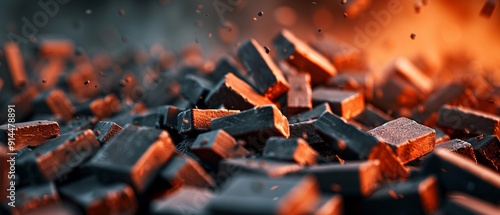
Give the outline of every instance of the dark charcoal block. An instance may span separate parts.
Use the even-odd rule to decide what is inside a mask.
[[[409,172],[403,165],[401,161],[393,152],[388,145],[377,138],[366,133],[349,124],[341,118],[331,113],[324,113],[313,125],[318,132],[334,152],[341,158],[347,160],[368,160],[378,159],[380,162],[380,168],[383,176],[388,179],[403,178],[408,176]]]
[[[273,39],[273,43],[279,55],[290,63],[298,68],[311,74],[312,80],[312,84],[324,83],[331,77],[335,75],[337,72],[334,66],[330,62],[330,61],[306,43],[299,39],[293,34],[287,30],[283,30]]]
[[[418,107],[414,109],[410,117],[419,123],[424,123],[433,114],[438,112],[441,107],[442,106],[451,102],[457,99],[464,94],[465,90],[462,86],[455,84],[449,84],[438,91],[432,94],[423,104]]]
[[[252,147],[262,151],[262,146],[269,137],[274,136],[284,137],[288,138],[290,134],[289,129],[288,121],[274,105],[269,105],[244,111],[240,113],[227,116],[215,119],[210,122],[212,129],[223,129],[233,137],[238,138],[245,139],[248,147]]]
[[[99,178],[101,180],[106,182],[111,181],[117,181],[126,182],[132,185],[136,192],[140,193],[146,190],[161,167],[175,152],[175,147],[168,133],[164,131],[157,129],[142,127],[131,126],[128,126],[106,144],[103,147],[90,161],[90,165]]]
[[[82,179],[70,184],[65,185],[59,188],[59,193],[63,199],[70,200],[78,205],[87,214],[134,214],[137,210],[138,206],[135,198],[133,189],[128,185],[124,183],[116,183],[104,184],[97,180],[96,176],[91,176]]]
[[[62,119],[67,122],[68,122],[72,119],[75,112],[75,109],[69,99],[63,91],[59,89],[53,89],[55,90],[48,91],[41,94],[36,98],[34,99],[33,104],[34,107],[37,107],[35,112],[41,114],[52,114]]]
[[[81,117],[77,117],[73,119],[69,122],[60,127],[60,133],[62,134],[81,131],[88,129],[93,129],[95,124],[97,123],[97,118],[89,116],[85,116]]]
[[[213,165],[217,165],[219,161],[229,158],[238,157],[243,157],[247,155],[248,151],[241,145],[231,136],[228,133],[221,129],[209,132],[198,135],[198,136],[190,148],[193,153],[197,155],[201,160],[208,164]]]
[[[313,149],[309,145],[304,139],[300,138],[284,139],[285,138],[270,137],[266,142],[263,152],[263,157],[268,158],[286,161],[293,161],[301,165],[309,165],[316,164],[318,153]]]
[[[293,75],[288,75],[288,80],[290,84],[290,89],[287,94],[287,107],[286,111],[287,115],[291,115],[310,110],[312,109],[312,93],[310,81],[310,75],[306,73],[300,73]]]
[[[375,107],[369,104],[365,107],[365,108],[359,115],[354,118],[354,120],[360,123],[365,126],[369,127],[370,128],[374,128],[379,126],[392,120],[392,117],[389,116],[384,113],[380,110],[379,110]]]
[[[96,125],[94,129],[94,133],[97,135],[97,138],[101,144],[101,145],[107,143],[112,138],[116,135],[123,130],[123,128],[115,123],[114,122],[104,121],[99,121]]]
[[[183,98],[191,103],[192,105],[199,106],[203,107],[205,98],[208,94],[209,93],[211,88],[213,87],[211,83],[203,78],[192,75],[186,75],[180,84],[180,93]]]
[[[226,116],[240,113],[240,110],[233,110],[211,109],[190,109],[179,113],[177,120],[178,124],[177,128],[181,134],[194,134],[210,130],[210,122],[211,120]]]
[[[259,93],[272,100],[277,98],[288,91],[290,87],[281,70],[274,62],[270,55],[266,54],[263,47],[258,42],[253,39],[251,39],[240,46],[238,50],[238,56],[247,70],[254,83]]]
[[[316,105],[312,110],[301,113],[291,117],[289,117],[289,122],[290,124],[300,122],[316,119],[320,116],[325,112],[333,113],[328,103],[322,103],[324,104]]]
[[[150,211],[152,215],[159,215],[182,214],[202,214],[209,201],[215,197],[211,190],[200,188],[186,187],[182,187],[164,197],[155,200],[151,202],[150,207]]]
[[[442,149],[436,149],[424,163],[422,169],[422,174],[429,175],[433,175],[437,176],[439,182],[439,186],[447,192],[462,192],[467,194],[495,204],[500,204],[500,182],[500,176],[491,170],[453,153]]]
[[[363,200],[361,206],[362,214],[416,214],[414,215],[423,214],[433,214],[438,208],[441,202],[440,195],[440,190],[436,176],[430,176],[425,178],[414,178],[404,182],[399,182],[391,184],[376,191],[369,197]]]
[[[232,109],[244,110],[256,107],[265,105],[272,104],[272,101],[260,95],[252,89],[253,88],[232,73],[228,73],[212,90],[206,98],[205,103],[208,107],[213,108],[218,108],[222,105],[227,108]]]
[[[463,141],[459,139],[453,139],[436,145],[436,149],[444,149],[468,158],[477,163],[476,158],[476,157],[474,153],[474,150],[471,144],[467,142]]]
[[[465,194],[459,193],[450,193],[447,199],[443,205],[438,212],[438,214],[457,214],[466,215],[487,214],[500,214],[500,209],[495,205],[481,200]]]
[[[331,193],[338,193],[344,196],[362,196],[367,197],[375,190],[378,188],[381,181],[380,162],[378,161],[367,161],[363,162],[350,162],[342,165],[336,164],[321,165],[307,168],[299,171],[297,174],[313,175],[317,181],[318,185],[322,192]]]
[[[399,76],[403,78],[410,84],[414,87],[421,93],[425,95],[430,93],[433,89],[433,81],[425,74],[421,72],[412,62],[405,58],[396,58],[393,62],[389,63],[388,68],[389,72],[395,72]]]
[[[237,61],[236,63],[232,58],[228,57],[224,57],[220,58],[216,65],[214,70],[205,77],[213,83],[217,83],[227,75],[225,74],[231,73],[235,74],[238,78],[242,80],[246,80],[246,77],[242,74],[240,69],[237,65]]]
[[[16,181],[16,185],[20,187],[28,185],[39,184],[43,184],[48,182],[47,180],[41,171],[37,161],[37,157],[34,151],[28,148],[23,148],[17,153],[16,158],[16,177],[18,177]]]
[[[436,145],[437,145],[446,141],[450,140],[450,136],[446,134],[443,130],[439,129],[440,128],[433,127],[434,131],[435,129],[436,135],[436,143],[435,141]]]
[[[47,180],[53,180],[61,177],[65,174],[68,173],[79,165],[85,160],[95,154],[100,147],[100,145],[93,131],[89,129],[83,131],[61,135],[60,137],[47,141],[35,149],[34,150],[39,168]]]
[[[473,138],[469,139],[471,144],[474,149],[474,152],[477,159],[478,163],[482,164],[490,168],[495,171],[500,172],[500,142],[497,136],[493,135],[488,135],[479,139]]]
[[[486,18],[490,18],[491,17],[493,13],[495,8],[497,7],[498,3],[498,1],[494,0],[486,0],[480,12],[480,15],[486,17]]]
[[[325,102],[329,103],[333,113],[334,113],[348,120],[358,115],[362,112],[365,107],[364,97],[361,93],[353,91],[345,91],[326,88],[321,87],[313,89],[312,98],[315,105],[321,104]]]
[[[324,143],[324,141],[315,129],[313,124],[317,121],[315,120],[308,120],[310,121],[305,121],[292,124],[289,125],[290,133],[290,138],[301,138],[305,139],[307,143],[314,147],[314,145]]]
[[[160,113],[159,124],[159,128],[165,129],[171,131],[177,130],[177,117],[179,113],[183,111],[183,110],[175,106],[166,105],[166,106],[159,107],[157,111]]]
[[[35,211],[40,208],[48,205],[55,204],[60,202],[60,198],[58,194],[55,186],[51,183],[46,183],[44,184],[28,186],[16,191],[16,197],[15,208],[11,208],[13,214],[24,214]]]
[[[280,177],[291,173],[296,172],[303,168],[303,167],[295,163],[273,160],[267,160],[260,158],[256,159],[246,158],[233,158],[231,159],[227,159],[220,162],[216,180],[217,179],[219,183],[230,177],[235,176],[242,173],[248,173],[268,176],[271,177]]]
[[[19,123],[0,125],[0,141],[10,146],[9,141],[10,138],[15,145],[12,146],[14,150],[18,150],[24,147],[29,146],[37,146],[50,139],[59,136],[59,125],[57,122],[44,120],[40,120],[38,121],[34,121]],[[10,131],[14,130],[13,135],[9,135],[13,133],[11,133]]]
[[[213,180],[209,174],[207,174],[200,164],[191,158],[181,155],[174,155],[168,162],[159,172],[159,176],[162,182],[166,183],[172,187],[184,186],[207,187],[213,187],[215,184]]]
[[[15,105],[16,109],[16,121],[26,121],[28,117],[32,115],[34,111],[33,101],[39,94],[39,90],[37,86],[30,86],[21,92],[13,96],[6,93],[4,95],[8,96],[9,102],[8,100],[7,104],[2,104],[0,111],[0,121],[5,123],[8,119],[8,105]],[[36,108],[41,108],[40,106]],[[46,119],[48,118],[43,118]]]
[[[495,135],[500,136],[500,117],[498,116],[478,111],[463,107],[453,107],[448,105],[444,105],[439,111],[438,116],[438,125],[456,131],[474,134],[491,134]]]
[[[367,133],[385,140],[387,144],[391,147],[402,162],[406,163],[430,152],[434,149],[435,143],[435,130],[426,126],[419,124],[412,120],[403,117],[391,121],[373,129],[368,131]]]
[[[211,214],[305,214],[313,210],[316,205],[319,201],[319,192],[316,183],[312,177],[296,178],[291,179],[289,178],[271,179],[253,176],[241,176],[229,182],[218,196],[211,200],[207,208]],[[292,205],[295,207],[290,207]]]
[[[139,126],[149,127],[154,128],[158,128],[159,126],[159,122],[160,116],[161,114],[155,111],[151,112],[150,112],[143,114],[141,114],[133,116],[132,120],[132,124]]]

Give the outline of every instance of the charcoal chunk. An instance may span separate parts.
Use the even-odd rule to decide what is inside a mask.
[[[362,95],[358,92],[352,91],[344,91],[319,87],[321,88],[315,88],[313,91],[312,97],[314,104],[321,104],[325,102],[328,102],[332,110],[332,112],[348,120],[358,115],[362,112],[365,107],[364,99]]]
[[[300,138],[284,139],[285,138],[270,137],[266,142],[263,152],[263,157],[268,158],[281,160],[288,161],[293,161],[301,165],[309,165],[316,164],[317,156],[318,155],[316,151],[310,147],[308,143],[304,139]]]
[[[57,122],[44,120],[37,121],[32,121],[19,123],[0,125],[0,142],[10,145],[8,140],[10,139],[16,144],[12,145],[14,150],[18,150],[24,147],[29,146],[37,146],[50,139],[59,136],[59,125]]]
[[[228,133],[221,129],[213,131],[204,133],[199,135],[190,147],[192,152],[197,155],[200,159],[206,163],[213,165],[217,165],[219,161],[229,158],[238,157],[243,157],[247,155],[248,151],[241,145],[231,136]]]

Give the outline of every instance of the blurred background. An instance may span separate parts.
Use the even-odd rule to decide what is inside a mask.
[[[444,53],[460,53],[480,60],[482,66],[497,67],[500,60],[500,12],[494,11],[489,19],[479,14],[485,1],[463,1],[441,0],[420,1],[402,0],[372,1],[368,0],[348,1],[343,5],[340,0],[297,0],[293,1],[243,0],[98,0],[5,0],[0,2],[0,6],[3,10],[0,16],[0,41],[10,40],[9,31],[29,41],[29,33],[35,38],[44,37],[61,37],[71,39],[75,45],[90,54],[105,51],[113,53],[133,48],[161,43],[167,48],[176,51],[192,43],[202,48],[204,57],[214,59],[239,43],[249,38],[256,38],[261,44],[270,46],[270,41],[280,29],[287,28],[293,31],[301,38],[307,41],[314,41],[316,37],[331,37],[364,51],[373,68],[380,68],[390,59],[396,56],[412,56],[423,54],[437,62]],[[427,3],[421,6],[418,13],[415,5]],[[388,12],[390,17],[384,18],[384,12]],[[26,25],[35,27],[34,31],[28,27],[22,28]],[[410,37],[411,33],[416,35],[414,41]],[[259,11],[263,11],[262,17],[258,15]]]

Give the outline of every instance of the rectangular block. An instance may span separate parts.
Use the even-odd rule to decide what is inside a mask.
[[[110,117],[117,113],[122,109],[120,101],[117,96],[116,97],[113,93],[102,98],[93,100],[89,105],[88,107],[93,116],[97,117],[98,119],[102,119]]]
[[[71,40],[63,39],[43,39],[38,45],[38,50],[39,54],[41,57],[50,58],[66,58],[72,56],[74,53],[74,46]]]
[[[183,110],[175,106],[167,105],[158,108],[157,111],[160,115],[159,122],[159,128],[161,128],[170,131],[177,131],[177,117],[179,113],[183,111]]]
[[[436,127],[433,127],[434,131],[435,129],[436,135],[436,145],[437,145],[446,141],[450,140],[450,136],[446,134],[443,130]]]
[[[378,83],[374,88],[374,93],[372,102],[374,106],[384,111],[384,112],[397,114],[401,111],[401,108],[412,108],[419,104],[423,101],[424,97],[417,89],[402,78],[398,76],[392,76],[383,83]]]
[[[221,160],[229,158],[238,157],[243,157],[247,155],[248,151],[230,135],[222,129],[212,131],[208,132],[198,135],[190,148],[193,153],[197,155],[200,159],[206,163],[216,166]]]
[[[325,102],[329,103],[330,106],[333,112],[334,113],[348,120],[360,114],[363,110],[365,108],[365,104],[363,96],[361,93],[353,91],[344,91],[320,87],[313,90],[312,98],[314,104],[321,104]]]
[[[290,89],[287,94],[287,115],[291,115],[310,110],[312,109],[312,92],[310,82],[310,75],[306,73],[300,73],[288,76],[288,80],[290,85]]]
[[[264,106],[244,111],[240,113],[214,119],[210,123],[212,129],[222,129],[235,138],[240,138],[246,140],[246,146],[254,148],[258,150],[262,150],[262,145],[270,136],[275,136],[288,138],[290,134],[288,120],[273,104]]]
[[[470,143],[468,142],[463,141],[459,139],[451,139],[453,140],[446,141],[435,146],[436,149],[442,149],[458,154],[471,160],[475,162],[477,162],[476,157],[474,153],[474,149]]]
[[[61,200],[57,192],[55,185],[52,183],[44,183],[46,184],[34,185],[25,187],[16,191],[16,196],[15,207],[11,209],[13,214],[26,214],[29,212],[34,212],[43,207],[46,206],[60,203]]]
[[[57,122],[44,120],[37,121],[33,121],[18,123],[1,125],[0,128],[0,141],[8,145],[10,139],[14,143],[13,148],[16,151],[28,146],[37,146],[48,140],[59,136],[59,125]]]
[[[406,163],[430,152],[434,149],[435,143],[435,130],[426,126],[419,124],[412,120],[407,118],[401,117],[368,131],[367,133],[382,139],[390,146],[402,162]]]
[[[200,164],[191,158],[183,155],[174,155],[159,172],[159,177],[162,182],[167,184],[171,187],[187,186],[202,187],[213,187],[215,183],[212,178],[203,168]]]
[[[252,214],[306,214],[314,209],[319,200],[319,194],[317,185],[313,178],[309,177],[289,179],[285,178],[277,179],[269,179],[261,177],[251,176],[240,176],[230,181],[218,196],[211,200],[207,207],[210,212],[214,214],[241,214],[245,213]]]
[[[211,190],[202,188],[186,187],[182,187],[177,189],[171,193],[165,196],[158,199],[153,200],[150,205],[150,211],[152,215],[159,215],[182,214],[202,214],[209,201],[215,197],[215,196]]]
[[[460,156],[442,149],[436,149],[424,163],[421,169],[423,175],[433,175],[437,176],[440,187],[447,192],[461,192],[495,204],[500,204],[500,182],[500,176],[492,170]]]
[[[405,182],[399,182],[391,184],[376,191],[369,197],[363,200],[361,206],[361,210],[363,214],[429,214],[435,213],[440,205],[441,200],[440,193],[440,189],[437,178],[434,176],[430,176],[423,178],[417,178],[411,179]]]
[[[33,150],[36,156],[38,166],[46,179],[50,181],[56,179],[58,179],[75,168],[88,158],[95,154],[100,147],[100,145],[93,131],[89,129],[86,130],[72,133],[68,133],[60,136],[58,138],[52,139],[44,143]]]
[[[473,134],[490,134],[500,136],[500,117],[495,115],[490,114],[468,108],[462,107],[455,107],[446,105],[441,107],[438,114],[438,122],[437,120],[439,126],[461,132]]]
[[[468,140],[471,143],[474,150],[474,153],[477,159],[478,163],[482,164],[482,165],[486,166],[495,171],[500,172],[500,142],[497,136],[493,135],[488,135],[481,138],[472,138]]]
[[[180,84],[180,95],[185,99],[191,103],[193,105],[203,107],[205,98],[213,87],[211,83],[209,81],[197,76],[193,75],[186,75],[182,80]]]
[[[229,56],[224,56],[219,59],[214,69],[211,73],[207,74],[206,77],[209,80],[214,83],[217,83],[227,75],[225,74],[232,73],[240,79],[243,80],[248,83],[245,76],[244,75],[241,70],[244,68],[240,68],[238,62],[234,61],[236,60]]]
[[[161,167],[175,152],[175,147],[168,133],[162,130],[156,129],[129,125],[109,142],[91,159],[90,164],[93,170],[98,176],[100,180],[107,181],[116,181],[125,182],[133,185],[134,189],[137,193],[141,193],[146,190]]]
[[[256,40],[251,39],[241,45],[238,50],[238,56],[255,84],[255,86],[260,94],[263,95],[271,100],[274,100],[288,91],[290,87],[282,72],[272,59],[269,54],[265,53],[264,46],[260,45]]]
[[[237,77],[232,73],[228,73],[212,90],[206,98],[205,103],[208,107],[213,108],[218,108],[223,104],[225,108],[243,110],[265,105],[272,104],[272,101],[254,91],[251,86],[250,86],[242,80]]]
[[[311,80],[313,85],[326,82],[332,76],[336,75],[337,71],[328,59],[304,42],[298,38],[288,30],[282,30],[273,40],[273,44],[276,48],[277,52],[282,58],[287,60],[290,64],[298,68],[303,71],[307,72],[311,74]]]
[[[360,123],[365,126],[369,127],[370,128],[374,128],[379,126],[393,119],[392,117],[384,113],[380,110],[373,106],[369,104],[365,107],[365,108],[359,115],[354,118],[354,120]]]
[[[211,120],[226,116],[240,113],[240,110],[234,110],[212,109],[190,109],[179,113],[177,121],[179,133],[184,134],[194,134],[207,131],[211,129],[210,122]]]
[[[17,43],[13,42],[8,42],[4,44],[4,50],[7,64],[12,82],[12,84],[15,88],[20,89],[24,88],[28,83],[28,76],[27,76],[21,51]]]
[[[73,106],[71,102],[64,92],[60,89],[56,89],[40,94],[33,102],[33,106],[36,107],[36,113],[45,114],[52,114],[60,118],[66,122],[71,121],[75,112],[75,108]]]
[[[117,124],[113,122],[107,121],[99,121],[95,126],[93,132],[97,135],[97,139],[101,144],[101,145],[106,143],[123,130],[123,128]]]
[[[480,15],[484,17],[489,18],[491,17],[494,11],[494,10],[498,4],[498,1],[496,0],[486,0],[482,8],[481,7]]]
[[[422,94],[429,94],[433,89],[433,81],[412,63],[412,62],[405,58],[396,58],[390,65],[389,67],[402,77],[419,90]]]
[[[465,88],[457,84],[449,84],[442,88],[437,91],[431,95],[427,99],[422,105],[420,105],[413,110],[410,118],[418,122],[419,123],[423,123],[427,121],[432,115],[438,112],[440,108],[444,105],[452,102],[457,99],[465,93]]]
[[[312,110],[303,112],[293,116],[288,117],[289,122],[290,124],[299,122],[308,121],[313,119],[317,119],[322,114],[325,112],[333,113],[331,109],[329,104],[326,102],[319,105],[316,105]]]
[[[124,183],[118,183],[116,182],[108,184],[104,184],[96,179],[98,178],[94,176],[90,176],[60,187],[59,192],[64,199],[69,200],[75,203],[84,210],[86,214],[132,214],[136,213],[138,206],[134,192],[134,190],[128,185]]]
[[[301,165],[313,165],[317,163],[318,153],[312,148],[309,145],[304,139],[300,138],[295,138],[287,139],[274,137],[270,137],[266,142],[263,152],[263,157],[266,158],[281,160],[286,161],[293,161]]]
[[[88,99],[93,98],[100,93],[100,89],[95,87],[100,85],[98,77],[95,71],[93,66],[89,63],[82,63],[75,66],[71,72],[66,76],[66,84],[74,97],[81,99]]]
[[[380,186],[380,183],[382,179],[380,169],[380,161],[365,161],[363,162],[349,162],[342,165],[338,164],[331,164],[315,166],[300,170],[297,174],[313,175],[315,178],[322,192],[329,193],[337,193],[346,196],[367,197]]]
[[[315,145],[324,143],[324,141],[315,129],[313,124],[314,124],[316,120],[311,120],[307,121],[290,124],[289,126],[290,132],[290,138],[303,138],[309,144],[314,147]]]

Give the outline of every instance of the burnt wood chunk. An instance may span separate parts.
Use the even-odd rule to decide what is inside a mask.
[[[158,199],[152,201],[150,205],[150,211],[152,215],[159,215],[182,214],[202,214],[205,208],[208,204],[211,199],[215,196],[212,191],[202,188],[186,187],[182,187],[165,196]]]
[[[278,109],[275,105],[268,105],[244,111],[240,113],[214,119],[210,123],[212,129],[222,129],[232,136],[238,139],[239,138],[246,140],[247,146],[252,147],[258,150],[262,150],[262,146],[269,137],[275,136],[288,138],[290,136],[288,120]]]
[[[307,142],[301,138],[283,139],[285,138],[270,137],[266,142],[263,152],[263,157],[268,158],[287,161],[293,161],[301,165],[311,165],[316,164],[318,154],[315,150],[311,148]]]
[[[95,125],[94,132],[97,136],[98,141],[102,144],[106,143],[123,130],[123,128],[117,124],[113,122],[107,121],[100,121]]]
[[[289,121],[290,123],[294,123],[306,121],[314,119],[316,119],[320,116],[325,112],[333,113],[331,109],[329,104],[325,102],[319,105],[316,105],[312,110],[300,113],[296,115],[289,117]]]
[[[290,84],[290,89],[287,94],[287,115],[291,115],[310,110],[312,109],[312,92],[310,82],[310,75],[306,73],[300,73],[288,76],[288,80]]]
[[[500,172],[500,142],[497,136],[493,135],[488,135],[481,138],[473,138],[469,140],[474,150],[475,155],[477,159],[478,163],[482,164],[490,168],[495,171]]]
[[[193,134],[207,131],[211,129],[210,122],[211,120],[226,116],[240,113],[240,110],[234,110],[212,109],[190,109],[179,113],[177,121],[179,133],[184,134]]]
[[[492,170],[460,156],[443,149],[436,149],[424,163],[422,167],[422,174],[429,175],[435,175],[438,179],[440,187],[444,189],[447,192],[461,192],[476,197],[494,204],[500,204],[500,182],[500,176]]]
[[[214,83],[217,83],[227,75],[225,74],[231,73],[235,74],[237,77],[246,82],[246,77],[242,74],[240,69],[234,59],[230,57],[226,56],[221,58],[220,58],[215,67],[213,71],[206,76],[207,79]]]
[[[203,162],[213,165],[217,165],[219,161],[229,158],[238,157],[243,157],[247,155],[248,151],[230,135],[222,129],[219,129],[201,134],[197,137],[191,147],[191,151],[199,157]]]
[[[12,85],[16,88],[21,89],[25,87],[28,83],[28,77],[26,73],[24,62],[21,52],[21,51],[17,43],[13,42],[7,42],[4,46],[4,50],[7,64],[12,81]]]
[[[322,136],[318,134],[313,125],[316,120],[311,120],[307,121],[290,124],[289,126],[290,132],[290,138],[303,138],[309,144],[314,147],[315,144],[319,144],[324,143],[324,140],[320,137]]]
[[[153,111],[151,112],[145,113],[133,116],[132,120],[132,124],[140,126],[150,127],[153,128],[157,128],[159,127],[160,113],[156,112],[157,111]]]
[[[313,125],[320,135],[335,153],[341,158],[345,160],[373,160],[378,159],[380,162],[380,168],[384,178],[391,179],[404,178],[408,176],[409,172],[404,166],[401,160],[395,154],[387,144],[376,137],[368,134],[349,124],[343,119],[331,113],[325,113],[315,121]]]
[[[438,212],[440,214],[462,214],[466,215],[485,214],[500,214],[500,208],[496,205],[492,204],[462,193],[452,193],[447,195],[447,199],[443,206],[442,206]]]
[[[49,205],[57,204],[60,203],[60,198],[55,186],[53,183],[43,183],[45,184],[34,185],[26,187],[16,191],[16,196],[15,207],[11,209],[13,214],[26,214],[29,212],[34,212],[43,207]]]
[[[206,105],[211,108],[219,108],[222,104],[226,108],[244,110],[256,107],[265,105],[272,104],[272,101],[254,91],[251,86],[236,76],[232,73],[228,73],[212,90],[207,97],[205,101]]]
[[[188,75],[183,78],[183,79],[180,84],[180,95],[185,99],[191,103],[193,105],[200,106],[204,106],[204,101],[209,92],[212,87],[212,84],[207,80],[203,79],[203,78],[192,75]]]
[[[465,90],[462,86],[455,84],[449,84],[431,95],[424,103],[420,105],[412,111],[411,118],[419,123],[423,123],[427,121],[433,114],[437,113],[442,106],[451,102],[457,99],[464,94]]]
[[[121,104],[118,98],[118,97],[113,94],[106,96],[103,98],[93,100],[89,105],[89,109],[92,114],[99,119],[103,119],[109,117],[110,117],[119,112],[121,108]]]
[[[291,214],[295,213],[300,214],[306,214],[314,209],[320,198],[316,182],[313,178],[309,177],[288,179],[290,178],[271,179],[253,176],[240,176],[230,181],[217,197],[213,198],[207,207],[212,214]]]
[[[434,176],[430,176],[423,178],[414,178],[407,181],[390,184],[376,191],[369,197],[363,200],[361,206],[363,214],[424,214],[431,214],[435,213],[440,205],[441,200],[438,179]]]
[[[314,104],[321,104],[325,102],[329,103],[330,106],[333,112],[334,113],[348,120],[358,115],[362,112],[365,107],[365,104],[363,96],[361,93],[353,91],[346,91],[324,88],[320,87],[313,90],[312,97]]]
[[[33,102],[33,106],[37,107],[35,112],[41,114],[53,114],[57,117],[62,119],[67,122],[71,121],[76,110],[69,99],[63,91],[59,89],[55,89],[41,94],[36,98],[35,98]]]
[[[212,178],[203,168],[200,164],[191,158],[181,155],[174,155],[162,169],[160,170],[159,175],[162,181],[169,184],[172,187],[176,187],[184,185],[188,186],[203,187],[213,187],[215,184]]]
[[[359,115],[354,118],[354,120],[360,123],[365,126],[369,127],[370,128],[374,128],[379,126],[387,122],[392,120],[392,117],[391,117],[384,113],[380,110],[373,106],[368,104],[365,108]]]
[[[28,146],[37,146],[48,140],[59,136],[59,125],[57,122],[44,120],[37,121],[32,121],[19,123],[0,125],[0,141],[10,146],[9,142],[16,143],[12,146],[15,151]],[[12,129],[14,135],[9,135],[13,133],[11,133]]]
[[[46,142],[34,149],[38,165],[45,178],[50,181],[59,178],[65,174],[68,173],[79,165],[85,160],[95,154],[100,147],[100,145],[93,131],[89,129],[86,130],[72,133],[68,133],[60,136],[58,138],[52,139]]]
[[[423,94],[418,91],[415,87],[408,83],[402,78],[398,76],[389,78],[386,82],[378,84],[374,87],[374,93],[372,102],[374,106],[386,112],[398,113],[402,110],[399,108],[412,108],[419,104],[424,98]]]
[[[100,89],[93,86],[100,85],[98,77],[93,67],[90,63],[82,63],[74,67],[72,72],[67,75],[66,82],[67,86],[71,92],[76,98],[83,99],[87,99],[92,98],[96,96],[100,93]]]
[[[138,193],[145,191],[152,181],[161,167],[175,152],[175,147],[168,133],[162,130],[144,127],[138,127],[129,125],[107,143],[103,147],[90,161],[90,165],[101,181],[119,181],[131,184]]]
[[[40,56],[48,58],[65,58],[69,57],[74,54],[74,46],[71,40],[65,39],[57,39],[54,38],[50,39],[43,39],[38,46],[38,51],[40,55]]]
[[[251,39],[240,46],[238,50],[238,56],[247,70],[259,93],[272,100],[277,98],[288,91],[290,87],[281,70],[275,63],[271,57],[271,56],[266,53],[262,45],[260,45],[255,39]]]
[[[451,139],[453,140],[446,141],[435,146],[436,149],[444,149],[449,151],[460,155],[470,159],[475,162],[477,162],[476,157],[474,153],[474,149],[471,144],[471,143],[463,141],[459,139]]]
[[[94,175],[60,187],[59,192],[62,198],[70,200],[78,205],[87,214],[135,214],[138,208],[138,206],[133,189],[128,185],[124,183],[118,183],[116,182],[108,184],[104,184],[98,180]]]
[[[316,215],[328,214],[333,215],[339,215],[343,214],[343,199],[341,195],[332,195],[334,196],[330,196],[326,197],[322,196],[321,200],[313,214]]]
[[[167,105],[158,108],[158,113],[160,113],[159,124],[159,128],[165,129],[169,131],[172,131],[177,130],[177,117],[179,113],[183,111],[183,110],[175,106]]]
[[[389,64],[389,69],[396,73],[398,75],[406,80],[410,84],[416,88],[420,92],[424,94],[429,94],[433,89],[433,81],[425,74],[416,67],[412,62],[405,58],[396,58],[393,62]]]
[[[500,117],[495,115],[486,113],[468,108],[462,107],[457,107],[446,105],[439,110],[438,117],[438,125],[447,128],[457,131],[466,133],[477,134],[491,134],[495,135],[500,136]]]
[[[406,163],[426,154],[432,151],[435,145],[435,130],[426,126],[420,124],[408,118],[401,117],[368,131],[367,133],[382,139],[391,147],[402,162]]]
[[[230,158],[220,162],[217,177],[218,182],[222,182],[228,178],[244,173],[261,175],[269,177],[281,177],[298,171],[304,167],[298,164],[294,163],[287,162],[275,160],[267,160],[259,158],[255,159],[247,158]]]
[[[278,54],[283,58],[287,60],[290,64],[298,68],[311,74],[312,82],[313,85],[326,82],[332,76],[336,75],[337,71],[327,58],[321,54],[304,42],[298,38],[288,30],[283,30],[273,39],[273,43],[276,49]]]
[[[380,169],[380,162],[376,160],[372,161],[356,162],[350,162],[342,165],[338,164],[332,164],[315,166],[303,169],[298,172],[298,174],[313,175],[315,178],[322,192],[329,193],[337,193],[346,196],[362,196],[366,197],[379,187],[382,179]]]

